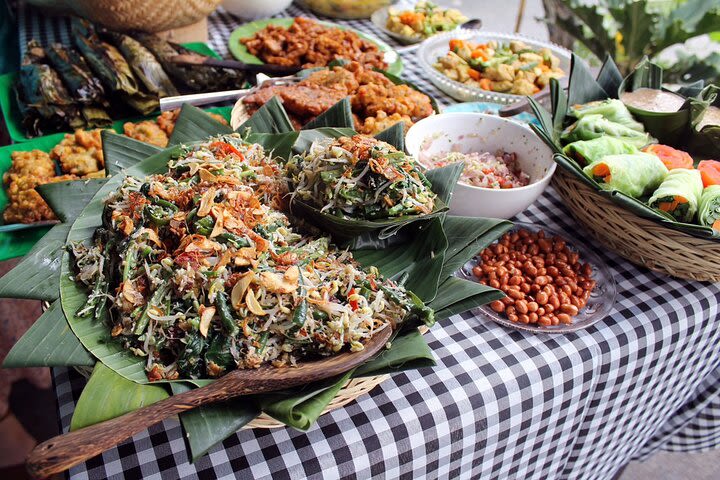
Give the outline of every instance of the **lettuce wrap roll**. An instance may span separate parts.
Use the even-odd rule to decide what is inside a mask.
[[[606,119],[601,115],[597,114],[584,116],[564,130],[561,135],[561,139],[566,143],[569,143],[581,140],[590,140],[604,136],[608,136],[617,138],[633,145],[639,149],[650,143],[654,143],[654,139],[648,134],[639,132],[620,124]]]
[[[620,154],[631,154],[638,153],[638,149],[632,144],[613,137],[605,136],[593,139],[577,141],[567,145],[563,149],[563,153],[579,162],[580,164],[585,165],[601,159],[605,156]]]
[[[648,201],[649,206],[653,207],[670,214],[679,221],[684,222],[691,222],[698,210],[698,207],[703,190],[703,186],[700,172],[693,169],[685,169],[680,168],[671,170],[661,184]]]
[[[699,205],[698,216],[699,223],[704,226],[710,226],[715,230],[720,231],[720,185],[712,185],[705,188],[702,193]]]
[[[635,131],[643,133],[645,132],[644,126],[639,122],[634,119],[631,113],[622,101],[615,99],[607,99],[586,103],[588,104],[575,105],[570,108],[569,114],[579,119],[589,115],[599,114],[609,121],[620,124]]]
[[[586,166],[583,170],[589,177],[597,181],[603,189],[620,191],[631,197],[638,198],[657,189],[668,174],[668,170],[663,163],[656,155],[641,153],[629,154],[609,155]]]

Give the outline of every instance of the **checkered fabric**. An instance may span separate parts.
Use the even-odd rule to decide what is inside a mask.
[[[572,243],[588,245],[609,265],[619,288],[615,307],[609,317],[584,331],[565,335],[528,334],[504,328],[469,312],[455,316],[432,328],[426,337],[437,358],[437,367],[400,373],[347,406],[325,415],[306,434],[288,428],[241,430],[195,463],[190,465],[179,422],[168,420],[70,471],[71,479],[128,478],[379,478],[610,479],[631,459],[644,459],[658,450],[700,451],[720,445],[720,289],[717,285],[680,281],[642,269],[608,252],[573,221],[552,188],[517,219],[558,229]],[[65,432],[85,381],[76,371],[58,367],[54,372],[61,427]],[[227,55],[226,42],[231,30],[242,21],[221,10],[210,17],[211,46],[217,51]],[[404,54],[405,77],[446,105],[453,102],[424,79],[411,53]],[[21,17],[25,38],[31,35],[27,25],[48,24],[31,31],[44,41],[63,33],[61,26],[25,11]],[[342,22],[382,38],[382,34],[366,21]],[[292,6],[286,15],[311,15]]]

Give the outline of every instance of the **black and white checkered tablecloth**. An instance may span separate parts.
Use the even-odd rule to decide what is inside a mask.
[[[610,253],[575,224],[551,188],[540,199],[517,219],[549,226],[562,232],[571,242],[587,244],[609,265],[618,285],[617,303],[609,318],[580,333],[558,336],[528,334],[510,330],[469,314],[455,316],[434,327],[426,336],[437,358],[437,367],[398,374],[349,405],[321,417],[307,434],[287,428],[242,430],[195,463],[190,465],[179,422],[168,420],[70,471],[71,479],[128,478],[383,478],[611,479],[629,460],[643,459],[657,451],[703,451],[720,446],[720,288],[716,285],[675,280],[634,266]],[[62,430],[66,431],[85,379],[72,370],[56,368],[54,374]],[[25,36],[47,40],[64,36],[62,22],[45,20],[24,10],[19,15]],[[210,17],[210,43],[217,52],[227,54],[226,39],[240,20],[221,10]],[[411,54],[404,54],[405,76],[446,105],[453,102],[426,81]],[[346,24],[387,39],[366,21],[353,21]],[[309,14],[291,6],[286,15]]]

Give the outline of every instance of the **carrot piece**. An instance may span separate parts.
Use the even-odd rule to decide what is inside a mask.
[[[490,79],[486,78],[481,78],[479,81],[480,88],[486,90],[492,90],[492,82]]]
[[[449,46],[450,50],[455,51],[463,47],[465,45],[464,44],[463,40],[459,39],[451,39],[449,43]]]
[[[689,169],[693,169],[693,159],[689,154],[685,152],[666,145],[654,144],[646,147],[643,151],[647,153],[653,154],[660,158],[668,169],[682,168]]]
[[[596,176],[606,176],[610,174],[610,170],[608,166],[603,163],[599,163],[601,164],[596,165],[594,169],[593,170],[593,174]]]
[[[481,81],[483,77],[482,76],[480,72],[472,68],[468,69],[468,74],[472,80]]]
[[[719,219],[715,221],[714,221],[712,225],[712,229],[715,230],[720,231],[720,219]]]
[[[698,165],[697,169],[700,171],[704,187],[712,185],[716,185],[720,184],[720,161],[714,160],[702,160]]]
[[[486,52],[482,49],[476,49],[471,52],[471,57],[474,59],[480,58],[483,61],[487,61],[489,57],[488,56]]]

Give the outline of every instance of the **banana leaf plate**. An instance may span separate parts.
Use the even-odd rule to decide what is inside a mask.
[[[0,107],[7,130],[10,137],[13,142],[26,142],[32,140],[32,137],[28,137],[21,123],[22,117],[19,111],[14,91],[14,85],[18,73],[12,72],[0,76]],[[210,56],[217,59],[221,58],[218,54],[211,49],[207,44],[199,42],[183,43],[184,47],[200,54]],[[111,128],[118,132],[122,132],[122,127],[125,122],[130,121],[136,121],[148,118],[149,117],[135,117],[114,121]]]
[[[233,56],[240,61],[249,64],[263,64],[264,62],[254,55],[250,54],[246,46],[239,41],[242,39],[251,37],[256,33],[269,25],[275,25],[289,28],[294,22],[294,18],[272,18],[270,19],[258,20],[243,25],[234,30],[230,36],[228,42],[228,47]],[[335,28],[352,31],[362,39],[370,42],[376,45],[384,54],[384,59],[388,66],[387,71],[394,75],[400,75],[403,69],[403,64],[400,55],[395,51],[386,43],[375,37],[349,27],[325,21],[318,21],[318,23],[326,27]]]

